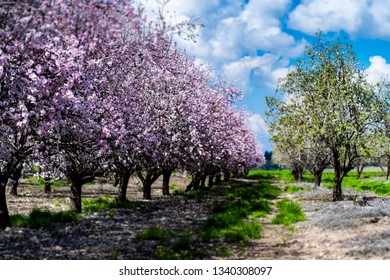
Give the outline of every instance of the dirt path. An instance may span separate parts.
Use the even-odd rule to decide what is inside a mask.
[[[291,260],[318,259],[390,259],[390,198],[370,196],[370,206],[356,206],[353,201],[331,202],[331,190],[320,188],[313,190],[307,185],[308,190],[302,191],[292,194],[283,193],[278,199],[285,197],[300,204],[307,218],[306,221],[294,224],[295,231],[293,232],[280,225],[274,225],[269,222],[278,213],[274,210],[267,218],[262,220],[264,228],[263,238],[252,241],[249,247],[248,259],[287,259]],[[371,195],[346,190],[345,195]]]

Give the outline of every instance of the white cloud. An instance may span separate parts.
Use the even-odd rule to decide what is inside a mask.
[[[229,80],[235,81],[238,86],[244,89],[249,89],[251,81],[258,86],[265,87],[272,90],[275,90],[278,79],[285,76],[289,70],[288,66],[289,62],[287,59],[282,59],[279,55],[265,54],[262,56],[246,56],[236,61],[222,65],[223,70]]]
[[[312,35],[320,30],[324,32],[334,32],[345,31],[352,35],[357,35],[369,38],[379,38],[386,39],[390,38],[390,19],[388,10],[389,4],[388,0],[333,0],[304,0],[289,14],[288,21],[288,26],[293,29]]]
[[[370,83],[374,84],[381,81],[383,79],[389,79],[390,77],[390,64],[387,64],[386,60],[383,57],[379,56],[372,56],[374,57],[370,57],[369,62],[370,60],[370,65],[365,71],[367,75],[367,78]]]
[[[307,0],[296,7],[296,9],[289,14],[289,27],[296,29],[309,34],[313,34],[319,30],[326,32],[331,31],[337,32],[343,30],[353,33],[357,31],[361,24],[361,16],[366,5],[366,0]]]
[[[268,128],[268,127],[264,119],[258,114],[252,114],[248,119],[249,125],[251,129],[255,134],[262,135],[269,135]]]

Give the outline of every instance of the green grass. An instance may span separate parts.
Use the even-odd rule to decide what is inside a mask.
[[[289,193],[293,193],[303,190],[309,190],[309,189],[302,187],[291,185],[287,186],[284,189],[285,192]]]
[[[371,171],[366,171],[368,172],[363,172],[360,179],[357,178],[357,172],[349,172],[346,177],[345,176],[342,183],[342,187],[350,188],[359,191],[371,191],[379,195],[390,195],[390,180],[386,180],[384,176],[383,177],[383,172]],[[333,172],[324,172],[323,175],[322,185],[331,189],[333,186],[334,175]]]
[[[203,226],[201,235],[205,239],[216,239],[223,238],[228,242],[237,242],[252,239],[256,239],[261,237],[262,225],[253,218],[265,217],[272,209],[267,200],[272,199],[281,193],[280,189],[270,184],[264,180],[260,180],[257,185],[243,185],[239,184],[233,185],[227,191],[226,200],[215,204],[212,210],[212,215],[206,221]]]
[[[87,213],[102,211],[111,209],[126,208],[131,208],[136,207],[141,205],[141,202],[135,201],[131,201],[127,200],[123,201],[119,201],[112,197],[112,196],[107,195],[102,197],[94,199],[88,199],[82,198],[83,211]]]
[[[247,178],[252,179],[256,179],[270,181],[282,181],[285,183],[294,183],[294,177],[291,172],[292,171],[286,170],[250,170],[248,173]]]
[[[342,187],[351,188],[358,191],[371,191],[379,195],[390,195],[390,180],[386,180],[382,171],[364,171],[362,174],[360,179],[357,178],[357,172],[351,170],[343,180]],[[275,181],[282,182],[286,184],[291,184],[295,183],[293,176],[289,170],[250,170],[247,177],[253,179],[258,179],[261,181]],[[333,188],[334,174],[331,170],[327,170],[323,173],[321,185],[328,188]],[[314,176],[309,172],[304,172],[303,177],[303,182],[314,182],[315,180]],[[294,192],[298,190],[295,188],[288,188],[286,192]]]
[[[296,222],[303,221],[306,219],[304,213],[303,213],[299,204],[291,201],[286,198],[285,198],[275,204],[277,205],[276,206],[279,210],[280,213],[270,222],[273,224],[280,224],[284,225],[289,228],[292,229],[291,225]]]
[[[136,235],[136,238],[140,240],[161,240],[174,237],[175,235],[174,233],[170,231],[163,228],[162,226],[158,225],[153,227],[152,227],[140,232]]]
[[[75,222],[80,218],[80,214],[78,214],[72,211],[66,211],[54,212],[46,210],[42,210],[37,208],[33,208],[30,214],[26,215],[16,214],[10,216],[12,226],[17,227],[43,228],[47,228],[51,226],[55,223],[60,223]]]
[[[38,178],[38,177],[34,176],[36,177],[31,177],[23,179],[23,183],[37,185],[38,190],[39,189],[43,189],[45,181],[43,177]],[[51,187],[52,188],[67,186],[69,185],[69,184],[68,180],[60,178],[61,179],[57,179],[52,182]]]

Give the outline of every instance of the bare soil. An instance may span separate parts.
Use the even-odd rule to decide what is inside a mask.
[[[85,214],[82,219],[74,223],[56,224],[48,229],[10,228],[0,232],[0,259],[152,259],[157,247],[168,248],[172,244],[167,241],[138,240],[136,234],[157,224],[178,234],[189,227],[194,231],[198,230],[211,213],[211,205],[220,198],[214,196],[206,197],[199,201],[195,199],[186,200],[180,195],[162,196],[160,178],[153,186],[152,201],[143,201],[140,182],[134,178],[129,183],[128,198],[141,202],[139,206],[129,209],[117,209],[114,213],[105,211]],[[294,231],[283,226],[271,224],[271,220],[277,213],[276,207],[266,218],[259,219],[264,229],[261,239],[248,241],[245,245],[212,240],[198,244],[204,259],[287,259],[291,260],[318,259],[390,259],[390,197],[378,197],[369,193],[361,193],[345,190],[346,196],[367,196],[370,206],[360,206],[349,200],[338,202],[331,202],[331,190],[323,188],[311,189],[311,184],[302,184],[308,189],[291,194],[284,193],[269,203],[274,204],[279,200],[286,197],[299,203],[307,217],[306,221],[294,224]],[[32,185],[21,184],[18,196],[8,196],[8,206],[11,214],[18,213],[22,214],[30,212],[33,207],[57,211],[69,209],[69,187],[56,187],[49,196]],[[83,198],[96,197],[108,194],[116,195],[117,190],[110,183],[83,186]],[[187,179],[179,174],[172,178],[171,183],[177,186],[176,192],[181,192],[188,183]],[[221,254],[228,249],[231,254]]]

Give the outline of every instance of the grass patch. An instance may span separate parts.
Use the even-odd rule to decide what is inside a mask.
[[[357,171],[351,171],[344,178],[341,186],[353,189],[357,191],[371,191],[379,195],[390,195],[390,180],[386,180],[383,172],[379,171],[364,171],[361,175],[360,179],[357,178]],[[251,179],[258,179],[265,182],[274,181],[283,182],[286,184],[294,184],[295,182],[293,176],[289,170],[250,170],[247,177]],[[328,169],[323,173],[321,185],[328,188],[333,188],[334,174],[331,170]],[[312,183],[315,181],[314,175],[309,172],[304,172],[302,181]],[[294,192],[298,190],[295,188],[287,188],[286,192]]]
[[[270,222],[273,224],[280,224],[284,225],[289,228],[292,229],[291,225],[296,222],[303,221],[306,219],[304,214],[301,209],[300,205],[287,199],[287,197],[276,203],[276,207],[279,209],[280,213]]]
[[[16,214],[10,216],[12,226],[17,227],[43,228],[47,228],[51,226],[55,223],[62,223],[75,222],[80,218],[80,214],[78,214],[72,211],[66,211],[54,212],[46,210],[42,210],[34,207],[29,215],[24,215]]]
[[[26,178],[22,180],[23,183],[28,184],[36,185],[38,189],[42,189],[44,188],[45,180],[43,177],[39,177],[36,176],[32,177]],[[56,179],[52,179],[51,188],[62,187],[70,185],[67,179],[59,178]]]
[[[247,178],[252,179],[256,179],[268,181],[282,181],[285,183],[293,183],[295,182],[294,177],[291,172],[292,171],[286,170],[250,170],[248,173]]]
[[[306,188],[297,186],[289,185],[291,186],[286,186],[284,189],[285,192],[289,193],[293,193],[303,190],[309,190]]]
[[[155,226],[140,232],[136,235],[136,238],[140,240],[161,240],[174,237],[175,235],[174,233],[168,230],[164,229],[161,225],[156,225],[158,226]]]
[[[102,211],[111,209],[126,208],[131,208],[139,206],[143,203],[142,202],[126,200],[125,201],[121,201],[117,200],[111,196],[107,195],[99,198],[93,199],[88,199],[82,198],[83,211],[87,213]]]
[[[259,183],[255,185],[245,185],[239,184],[233,185],[227,191],[226,195],[227,199],[214,205],[212,212],[212,216],[207,219],[202,228],[201,236],[205,239],[216,239],[223,238],[228,242],[237,242],[261,237],[262,227],[260,223],[252,218],[265,217],[272,209],[267,200],[272,199],[281,193],[280,189],[263,180],[259,180]]]

